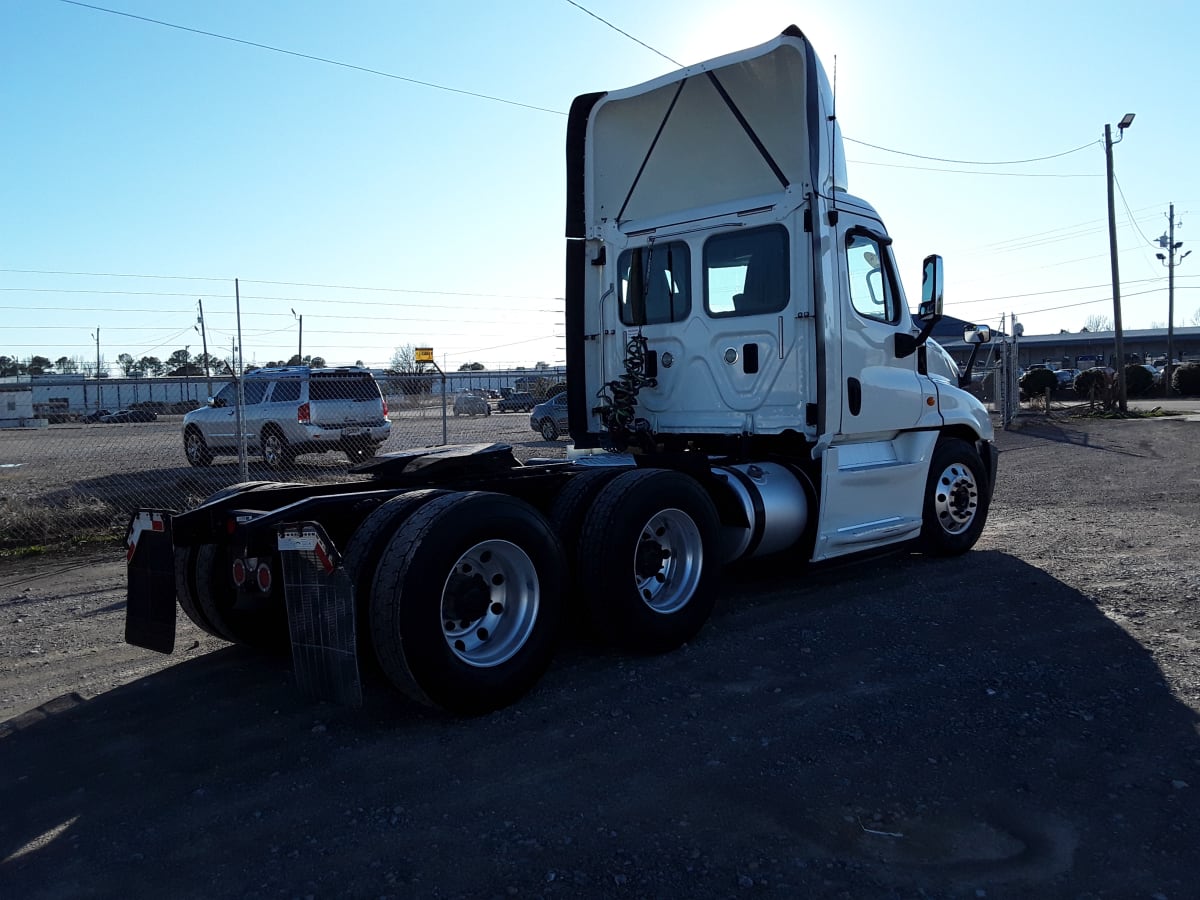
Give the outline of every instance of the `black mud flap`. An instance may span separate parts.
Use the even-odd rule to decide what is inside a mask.
[[[156,509],[138,509],[131,517],[126,536],[127,570],[127,589],[125,639],[127,643],[162,653],[171,653],[174,649],[176,626],[176,589],[171,525],[172,511]]]
[[[313,699],[327,700],[350,706],[362,705],[362,689],[357,656],[356,617],[353,585],[343,566],[340,555],[319,524],[312,521],[280,526],[277,539],[284,580],[284,593],[295,674],[300,690]]]

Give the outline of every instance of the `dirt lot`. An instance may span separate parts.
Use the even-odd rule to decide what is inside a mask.
[[[306,704],[292,686],[287,663],[224,646],[181,623],[177,655],[166,659],[122,645],[122,567],[116,559],[6,564],[0,575],[0,897],[420,896],[437,897],[1197,897],[1200,835],[1200,593],[1195,534],[1200,518],[1200,423],[1177,421],[1084,421],[1034,420],[1001,437],[1001,478],[988,528],[975,552],[947,562],[908,553],[814,572],[777,564],[768,571],[733,573],[714,619],[693,644],[667,656],[636,659],[569,644],[539,688],[513,708],[477,720],[457,720],[417,708],[376,687],[360,710]]]

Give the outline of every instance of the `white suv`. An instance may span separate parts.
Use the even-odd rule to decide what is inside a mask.
[[[313,369],[301,366],[262,368],[244,375],[243,427],[248,452],[261,452],[264,463],[275,469],[290,465],[298,454],[335,450],[345,452],[351,462],[361,462],[374,456],[380,444],[389,436],[391,427],[386,404],[370,371],[359,367]],[[237,385],[231,382],[204,406],[185,415],[183,422],[184,451],[192,466],[208,466],[216,455],[237,453]]]

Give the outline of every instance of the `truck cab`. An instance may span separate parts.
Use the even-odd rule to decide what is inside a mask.
[[[939,437],[956,436],[975,447],[990,472],[992,427],[983,406],[955,384],[930,376],[924,340],[941,312],[942,264],[938,257],[926,259],[921,305],[913,319],[883,220],[869,203],[848,193],[844,151],[827,78],[808,40],[794,26],[766,44],[694,66],[640,86],[576,98],[568,137],[567,290],[568,367],[585,375],[571,380],[571,431],[578,447],[616,447],[647,455],[681,450],[713,455],[786,454],[807,470],[817,492],[818,536],[812,553],[817,560],[886,544],[920,533],[926,472]]]

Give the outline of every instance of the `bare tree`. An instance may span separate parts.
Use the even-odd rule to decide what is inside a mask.
[[[1192,315],[1188,323],[1189,325],[1196,326],[1200,326],[1200,307],[1198,307]]]
[[[1111,318],[1102,314],[1091,314],[1085,321],[1083,331],[1090,332],[1105,332],[1114,330],[1113,322]]]
[[[415,357],[415,350],[413,345],[407,344],[396,348],[392,356],[390,368],[394,371],[401,374],[413,374],[419,371]]]

